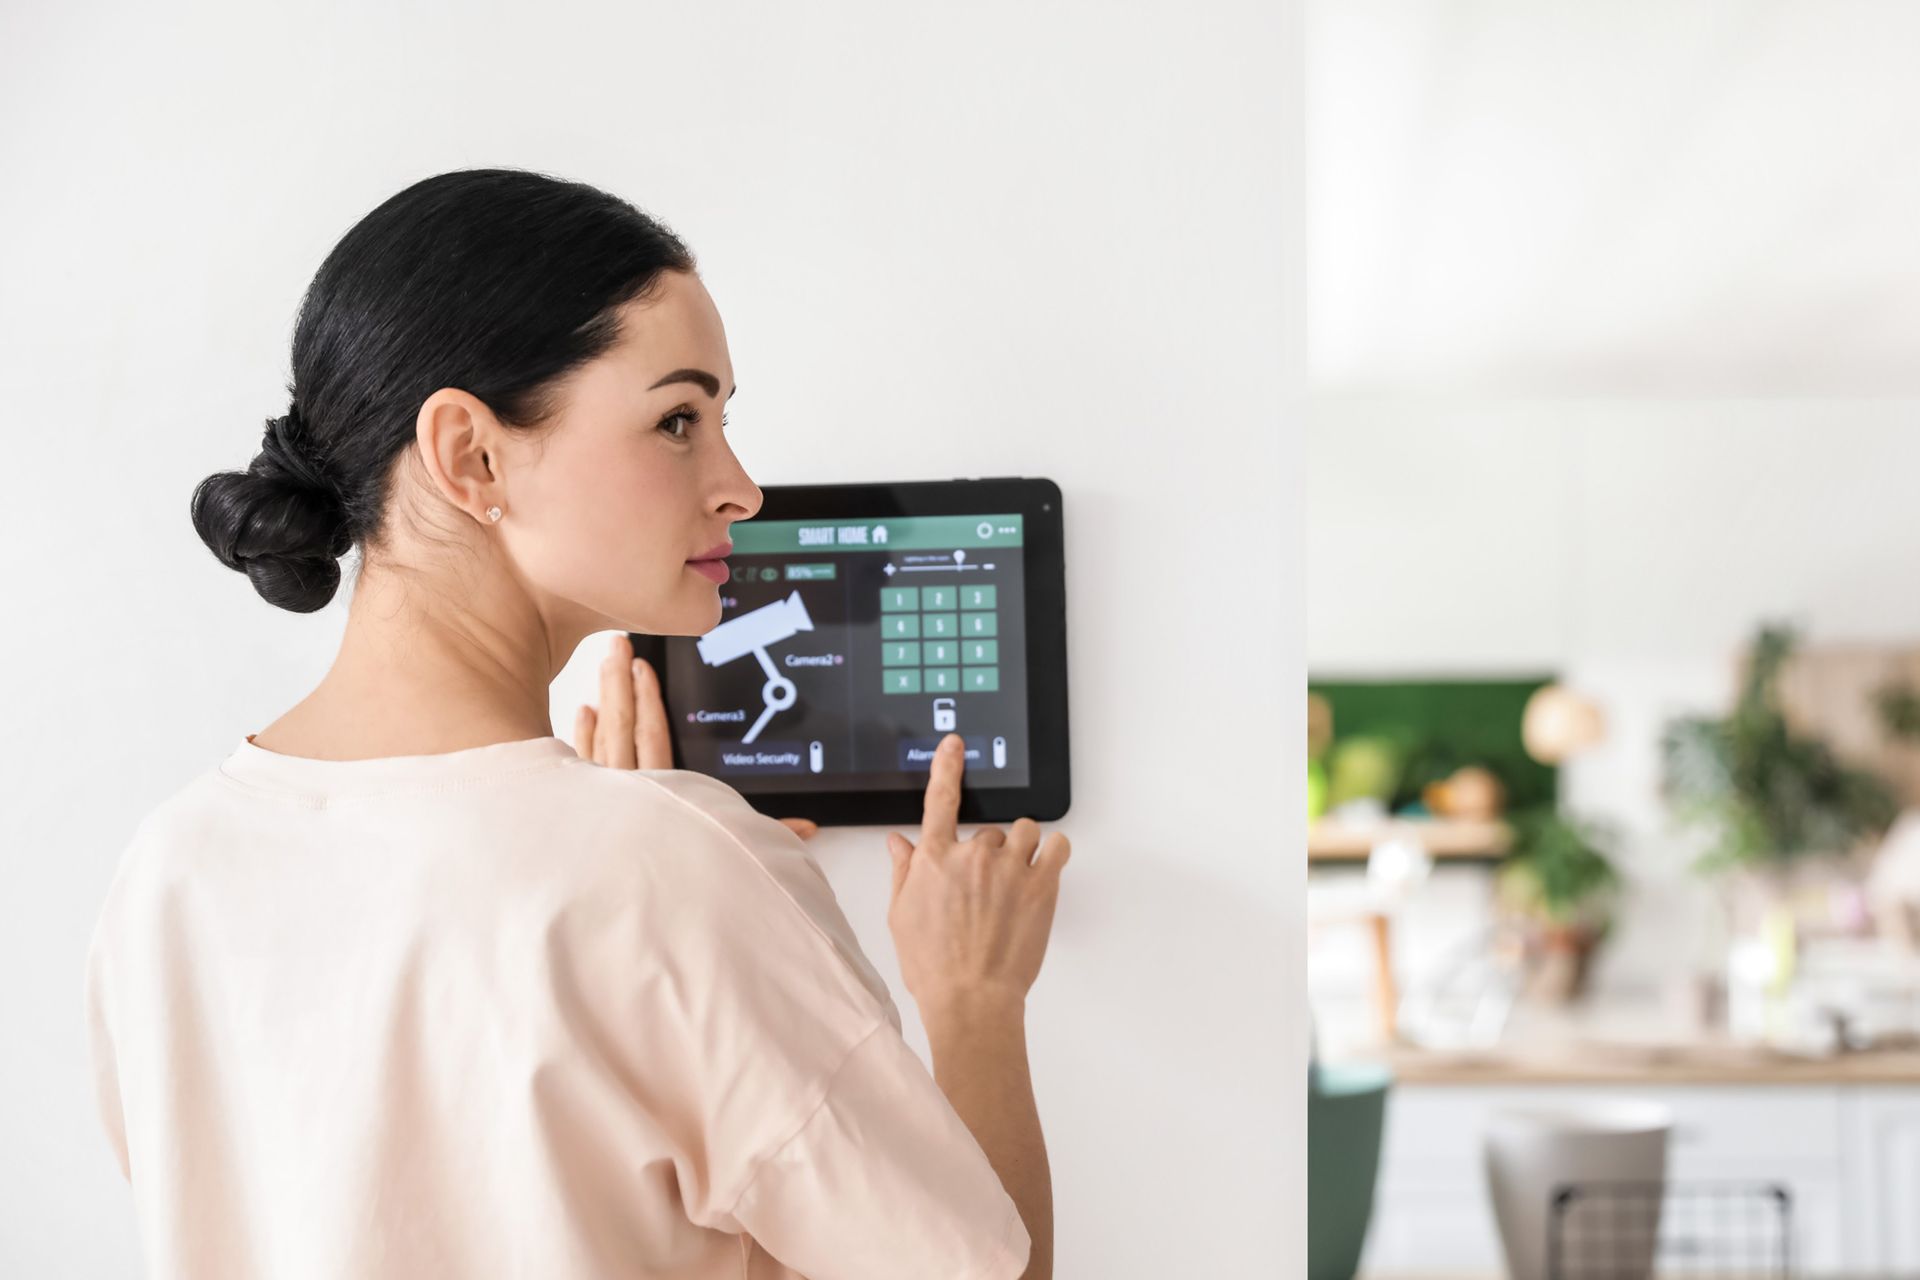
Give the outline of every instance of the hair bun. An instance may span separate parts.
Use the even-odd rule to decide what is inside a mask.
[[[246,573],[260,595],[274,605],[301,613],[321,609],[335,595],[341,576],[338,561],[352,546],[349,517],[342,496],[308,448],[305,428],[296,408],[267,423],[260,450],[245,472],[225,471],[207,477],[195,489],[191,503],[194,527],[208,546],[226,566]]]

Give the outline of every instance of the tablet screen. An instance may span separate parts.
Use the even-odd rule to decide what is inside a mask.
[[[924,789],[933,749],[949,731],[961,735],[967,747],[966,784],[969,788],[1028,787],[1030,780],[1024,565],[1025,521],[1021,514],[981,514],[749,521],[733,526],[732,581],[722,588],[722,621],[703,637],[671,639],[665,690],[683,766],[724,779],[743,793]]]

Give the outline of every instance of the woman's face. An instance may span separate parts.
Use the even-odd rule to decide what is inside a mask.
[[[730,524],[756,514],[763,497],[730,448],[723,431],[723,410],[735,384],[721,317],[696,274],[666,272],[651,299],[627,307],[621,343],[573,375],[562,419],[550,432],[515,445],[506,476],[505,514],[495,531],[549,612],[580,614],[584,632],[614,628],[663,635],[701,635],[719,623],[726,570]]]

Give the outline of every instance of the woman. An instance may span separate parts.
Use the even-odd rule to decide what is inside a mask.
[[[1043,957],[1068,844],[1025,821],[960,840],[953,826],[963,766],[950,738],[932,771],[920,844],[893,833],[890,926],[933,1051],[932,1075],[901,1039],[899,1014],[799,837],[716,780],[672,769],[655,675],[630,656],[624,633],[701,634],[721,617],[711,564],[761,499],[721,430],[734,376],[721,323],[684,244],[646,214],[596,189],[518,170],[443,173],[402,190],[353,227],[324,262],[298,314],[289,413],[272,421],[247,472],[211,475],[193,494],[193,524],[216,555],[277,606],[311,612],[335,594],[341,556],[358,545],[360,567],[339,657],[314,692],[146,816],[120,862],[93,938],[86,995],[102,1119],[133,1194],[153,1277],[1002,1277],[1051,1275],[1051,1190],[1024,1057],[1024,998]],[[620,632],[570,749],[548,720],[549,684],[584,637]]]

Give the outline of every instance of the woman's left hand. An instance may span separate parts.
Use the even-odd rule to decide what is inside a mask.
[[[609,767],[632,769],[672,769],[672,748],[666,709],[656,673],[645,660],[634,657],[628,634],[616,631],[601,669],[601,704],[607,711],[601,715],[590,705],[582,705],[576,717],[575,749],[578,756]],[[804,840],[818,832],[818,825],[803,818],[779,819]]]

